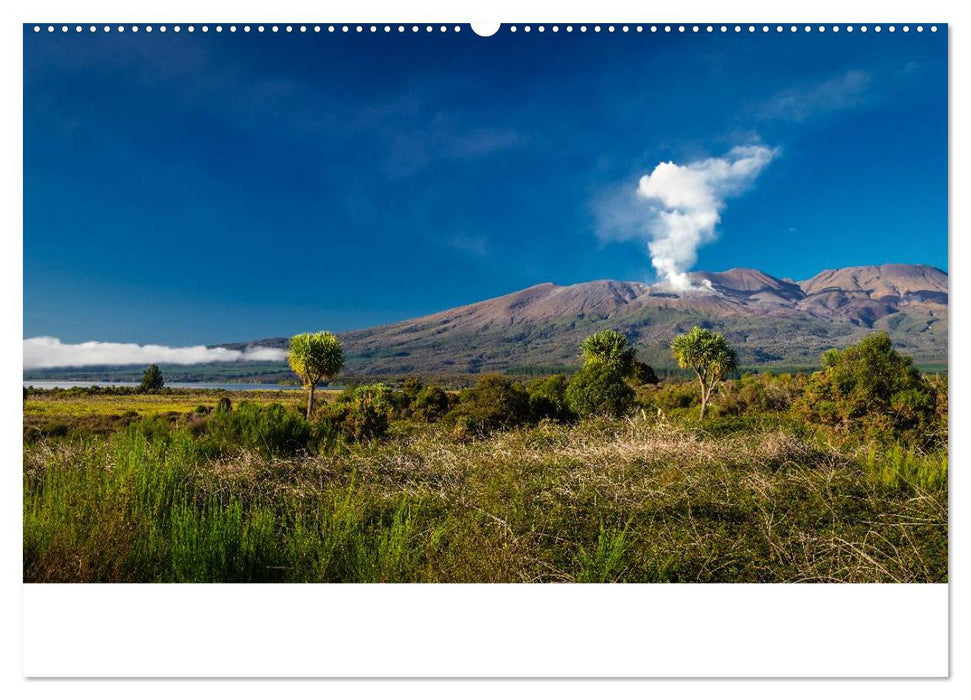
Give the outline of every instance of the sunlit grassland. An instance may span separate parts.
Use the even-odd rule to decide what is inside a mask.
[[[190,390],[152,394],[65,395],[52,392],[32,393],[24,405],[25,416],[49,416],[53,417],[99,415],[118,415],[133,411],[144,417],[167,413],[184,413],[192,411],[199,406],[214,407],[222,396],[227,396],[233,401],[251,401],[261,403],[277,402],[286,405],[299,405],[305,401],[305,396],[299,389],[286,390],[235,392],[210,390]],[[336,394],[336,391],[321,390],[318,395]]]
[[[505,581],[882,582],[947,581],[947,455],[920,455],[859,445],[841,446],[773,420],[701,426],[687,417],[669,418],[641,413],[634,418],[563,425],[552,423],[497,433],[487,438],[457,440],[441,426],[399,422],[387,440],[280,458],[267,458],[249,449],[213,456],[182,427],[162,434],[143,431],[138,424],[106,436],[77,436],[24,443],[24,579],[30,581]]]

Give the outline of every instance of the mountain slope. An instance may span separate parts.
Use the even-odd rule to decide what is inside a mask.
[[[588,334],[609,327],[628,334],[639,347],[640,357],[659,366],[673,365],[668,347],[671,337],[700,324],[724,333],[738,349],[743,365],[816,365],[823,350],[852,343],[872,330],[887,330],[899,348],[923,362],[946,362],[948,274],[923,265],[882,265],[827,270],[803,282],[777,278],[755,269],[738,268],[718,273],[695,272],[689,275],[697,289],[676,293],[665,282],[654,285],[604,280],[566,286],[545,283],[499,297],[410,320],[342,334],[347,353],[347,370],[355,373],[384,374],[499,371],[521,367],[575,366],[579,342]],[[286,338],[259,340],[258,344],[286,346]]]

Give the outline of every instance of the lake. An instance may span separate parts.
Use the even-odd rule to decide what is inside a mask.
[[[180,389],[215,389],[233,391],[256,391],[283,390],[298,391],[303,389],[299,386],[291,385],[244,383],[217,383],[195,382],[165,382],[165,388]],[[44,389],[86,387],[98,386],[103,387],[137,387],[140,382],[106,381],[38,380],[23,380],[23,387],[31,386],[37,389]],[[330,386],[326,389],[340,389],[344,387]]]

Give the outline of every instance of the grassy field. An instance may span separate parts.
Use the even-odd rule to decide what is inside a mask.
[[[329,440],[309,449],[272,457],[259,445],[215,446],[211,416],[196,406],[214,407],[222,392],[183,392],[153,396],[31,396],[25,403],[23,558],[24,581],[623,582],[918,582],[947,580],[947,456],[943,450],[928,452],[835,438],[782,412],[720,417],[699,424],[692,410],[637,410],[629,417],[531,425],[480,436],[461,435],[446,424],[396,419],[383,439],[366,441]],[[300,392],[254,392],[249,401],[302,404]],[[106,428],[99,421],[107,416],[119,419]]]
[[[234,402],[248,401],[263,404],[278,403],[291,408],[305,406],[306,396],[298,387],[293,390],[239,391],[205,390],[167,390],[159,394],[131,393],[87,394],[82,391],[33,391],[24,402],[24,436],[50,434],[61,435],[78,430],[99,433],[111,433],[139,419],[164,416],[175,419],[203,407],[209,411],[217,405],[221,397],[227,397]],[[319,388],[317,394],[321,401],[332,401],[339,391]]]

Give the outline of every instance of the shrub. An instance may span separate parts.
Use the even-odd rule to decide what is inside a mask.
[[[449,411],[450,403],[448,394],[441,388],[437,386],[426,386],[419,390],[412,404],[414,415],[422,420],[433,422],[442,418]]]
[[[374,384],[348,388],[340,395],[330,414],[337,422],[342,432],[348,437],[360,442],[369,441],[383,437],[388,431],[390,424],[389,414],[394,408],[394,398],[392,390],[384,384]]]
[[[718,415],[740,415],[747,413],[786,411],[790,409],[794,400],[801,395],[802,389],[798,381],[790,375],[775,376],[769,372],[761,375],[747,374],[738,380],[725,382],[720,388],[717,409]]]
[[[698,392],[693,383],[685,382],[678,382],[670,383],[666,382],[662,385],[641,387],[637,393],[637,402],[643,405],[656,407],[665,411],[690,408],[700,404],[700,398]]]
[[[808,382],[803,396],[795,406],[798,413],[812,421],[848,430],[860,427],[868,437],[884,442],[900,440],[926,447],[938,439],[937,393],[932,385],[922,376],[910,357],[902,355],[895,350],[887,332],[868,335],[856,345],[840,350],[830,350],[823,354],[823,369],[813,374]]]
[[[565,396],[569,408],[579,416],[609,416],[618,417],[626,414],[633,405],[634,390],[629,386],[620,372],[607,364],[592,363],[584,366],[571,378]]]
[[[533,420],[538,421],[546,418],[557,420],[569,420],[573,415],[566,400],[566,394],[569,381],[563,374],[557,374],[546,378],[536,380],[530,384],[529,391],[530,412]]]
[[[220,454],[232,453],[244,449],[253,449],[266,456],[290,455],[311,447],[312,427],[307,420],[297,413],[275,403],[264,406],[244,401],[239,404],[235,410],[217,410],[208,419],[205,447]]]
[[[448,417],[461,433],[485,434],[494,430],[514,427],[530,421],[530,408],[529,395],[523,387],[498,374],[482,376],[471,389],[464,390],[460,395],[460,403],[448,413]]]
[[[403,381],[401,390],[407,406],[411,406],[417,398],[424,385],[420,378],[416,377],[408,377]]]
[[[654,385],[660,384],[660,380],[655,371],[651,366],[639,360],[634,359],[629,378],[629,379],[634,386]]]

